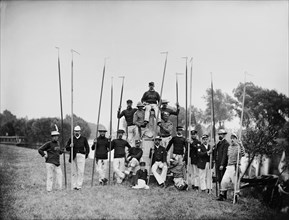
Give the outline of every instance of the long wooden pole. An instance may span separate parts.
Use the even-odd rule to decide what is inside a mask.
[[[74,145],[73,140],[73,51],[71,50],[72,57],[71,66],[71,146],[72,144],[71,151],[71,156],[70,154],[71,158],[71,187],[73,190],[72,180],[73,176],[72,178],[73,162],[73,147],[74,149],[73,143]]]
[[[176,100],[177,106],[179,104],[178,95],[178,73],[176,73]],[[179,117],[177,114],[177,122],[176,126],[178,127],[178,121]]]
[[[59,47],[56,47],[56,48],[58,51],[58,67],[59,83],[59,87],[60,99],[60,103],[61,119],[61,148],[64,149],[64,140],[63,123],[63,114],[62,97],[61,80],[60,62],[59,49]],[[65,188],[67,188],[67,181],[66,166],[66,162],[65,153],[63,153],[63,158],[64,174],[65,184]]]
[[[191,129],[192,125],[191,124],[192,105],[192,79],[193,63],[193,59],[192,57],[190,63],[191,61],[190,78],[190,101],[189,106],[190,104],[189,109],[189,128]],[[190,155],[190,141],[189,143],[188,141],[187,160],[187,181],[189,185],[189,171],[190,171],[189,167],[191,166]],[[189,135],[188,133],[189,139],[191,142],[191,131],[190,129],[189,131]]]
[[[242,146],[238,146],[237,157],[237,161],[235,175],[234,191],[233,204],[237,203],[236,202],[236,196],[238,188],[238,182],[239,184],[238,177],[239,168],[240,154],[240,147]],[[241,142],[242,136],[242,125],[244,113],[245,98],[246,90],[246,72],[245,74],[245,78],[244,83],[243,94],[242,107],[242,111],[241,116],[240,123],[239,138]]]
[[[188,113],[187,115],[188,107],[187,109],[188,105],[187,103],[188,99],[188,87],[187,89],[188,85],[188,80],[187,65],[187,61],[188,57],[184,57],[182,58],[186,59],[185,77],[185,100],[186,98],[185,103],[185,127],[186,125],[185,130],[185,137],[187,140],[188,132]]]
[[[164,82],[166,69],[167,63],[168,52],[163,52],[160,54],[166,54],[166,57],[164,67],[163,73],[161,86],[160,97],[160,102],[158,104],[158,111],[156,119],[156,122],[158,122],[158,119],[160,114],[160,110],[162,95]],[[152,160],[154,151],[154,147],[153,146],[152,151],[150,162],[150,167],[152,164]],[[150,173],[151,169],[149,169],[148,174],[148,183],[146,184],[149,184],[150,178]],[[156,137],[156,133],[155,131],[154,138]]]
[[[96,137],[97,138],[99,127],[100,116],[102,100],[103,89],[105,74],[106,60],[105,58],[104,63],[102,78],[102,81],[100,95],[99,105],[98,114],[97,122]],[[92,172],[91,187],[93,186],[94,176],[95,164],[96,148],[94,152],[93,165]]]
[[[110,134],[111,140],[112,138],[112,116],[113,100],[113,76],[111,79],[111,99],[110,114]],[[111,168],[111,148],[112,140],[111,141],[110,139],[109,152],[109,173],[108,182],[109,180],[108,184],[110,185]]]
[[[211,74],[211,111],[212,123],[212,127],[211,136],[213,137],[214,145],[215,146],[216,146],[216,142],[215,127],[215,119],[214,102],[214,94],[213,83],[212,72]],[[210,168],[211,182],[211,186],[212,184],[212,152],[210,155]],[[216,177],[216,195],[217,197],[218,195],[218,182]],[[216,171],[216,175],[217,177],[217,170],[214,171]],[[212,187],[211,188],[212,190]]]
[[[73,160],[73,147],[74,149],[73,143],[74,145],[73,140],[73,116],[74,118],[73,111],[73,94],[74,90],[73,85],[73,69],[74,71],[73,54],[74,52],[80,55],[78,52],[72,49],[71,50],[72,57],[71,64],[71,145],[72,143],[71,152],[71,181],[72,179]],[[72,180],[71,182],[71,189],[72,187]]]
[[[124,83],[124,79],[125,77],[124,76],[120,76],[121,79],[122,77],[122,85],[121,90],[120,101],[119,108],[119,112],[120,114],[122,101],[123,95]],[[120,117],[119,119],[118,117],[117,132],[119,129]]]

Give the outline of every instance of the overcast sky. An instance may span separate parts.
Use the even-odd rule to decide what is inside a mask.
[[[80,56],[74,54],[74,113],[88,121],[96,123],[97,119],[102,71],[105,57],[110,57],[107,61],[100,123],[108,126],[109,122],[111,77],[113,76],[114,98],[113,112],[114,120],[114,127],[116,127],[116,113],[120,97],[121,80],[118,76],[125,75],[125,86],[122,106],[125,108],[127,99],[132,99],[135,106],[148,88],[148,82],[155,81],[156,90],[160,91],[165,58],[160,52],[169,51],[163,95],[173,107],[176,101],[175,82],[176,72],[185,72],[185,61],[182,57],[193,57],[193,89],[192,105],[205,110],[204,94],[206,89],[210,86],[210,72],[213,73],[214,87],[232,95],[232,91],[243,80],[245,71],[252,75],[247,77],[248,80],[264,88],[273,89],[288,96],[288,1],[153,1],[9,1],[1,1],[1,112],[6,109],[19,117],[37,118],[44,117],[60,117],[59,91],[56,46],[61,47],[60,52],[64,114],[71,114],[71,66],[71,49],[78,51]],[[185,76],[179,76],[179,100],[183,107],[185,103]]]

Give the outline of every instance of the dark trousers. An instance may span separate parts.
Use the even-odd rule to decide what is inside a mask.
[[[223,170],[220,170],[218,165],[217,167],[216,165],[216,167],[217,171],[216,169],[217,179],[218,183],[221,183],[223,177],[226,170],[226,168],[223,168]]]

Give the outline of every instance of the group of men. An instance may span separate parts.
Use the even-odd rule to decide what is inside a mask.
[[[149,125],[151,110],[154,110],[154,120],[157,122],[158,128],[157,136],[152,139],[154,146],[150,149],[151,171],[160,187],[165,187],[166,183],[167,175],[172,175],[175,187],[181,190],[187,189],[189,182],[191,182],[193,189],[199,189],[205,192],[209,192],[212,188],[212,167],[210,162],[214,160],[217,180],[221,186],[219,200],[222,201],[227,198],[227,186],[230,181],[234,181],[237,171],[237,155],[240,151],[240,156],[244,156],[244,148],[238,140],[237,134],[231,134],[231,144],[225,139],[226,131],[222,129],[218,132],[219,138],[219,142],[212,148],[208,142],[209,136],[205,134],[201,136],[201,141],[198,140],[196,130],[191,131],[191,139],[186,139],[183,135],[183,127],[177,126],[177,135],[172,138],[173,125],[169,118],[171,114],[178,115],[179,111],[179,107],[177,103],[177,110],[175,111],[167,107],[168,101],[161,100],[159,95],[154,89],[154,82],[149,82],[149,90],[145,92],[141,100],[137,105],[137,109],[132,108],[132,101],[127,99],[127,108],[121,112],[119,107],[117,118],[125,117],[127,127],[126,131],[127,140],[122,139],[125,132],[122,128],[117,131],[117,137],[112,140],[106,137],[106,129],[98,129],[99,135],[94,141],[91,149],[95,151],[96,167],[101,185],[106,185],[108,180],[108,156],[109,150],[114,150],[113,167],[113,171],[116,182],[120,184],[128,176],[132,177],[132,182],[133,188],[141,188],[148,189],[148,172],[145,168],[145,163],[142,157],[144,152],[141,147],[141,143],[144,132]],[[72,164],[72,188],[78,190],[82,188],[84,174],[85,160],[88,156],[90,149],[86,137],[81,136],[81,128],[77,125],[74,129],[74,135],[73,140],[69,139],[66,145],[66,151],[73,151],[73,158],[68,159]],[[59,147],[58,139],[59,133],[56,131],[51,132],[52,140],[40,147],[39,153],[46,158],[47,176],[47,191],[52,191],[53,172],[55,172],[57,185],[61,187],[62,175],[59,160],[59,155],[64,152]]]

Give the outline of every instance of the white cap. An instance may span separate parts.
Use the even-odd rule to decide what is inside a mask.
[[[57,131],[52,131],[51,134],[51,136],[57,136],[61,134]]]
[[[80,126],[76,125],[78,126],[75,126],[74,131],[81,131],[81,130]]]

